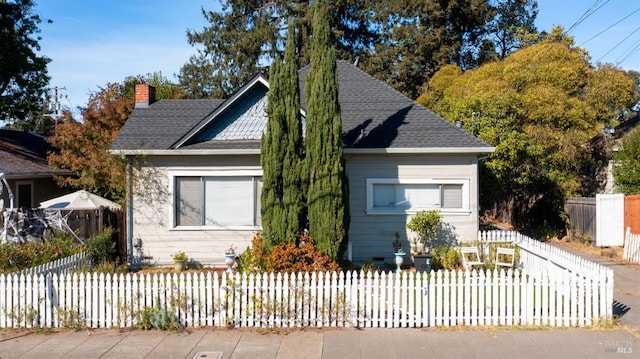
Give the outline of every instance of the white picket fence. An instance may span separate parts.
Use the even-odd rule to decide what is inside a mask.
[[[640,263],[640,234],[631,233],[629,226],[626,231],[624,247],[623,252],[623,259],[636,263]]]
[[[473,326],[496,325],[587,326],[602,318],[611,318],[611,305],[601,285],[606,279],[593,280],[565,272],[562,277],[541,280],[518,271],[484,272],[443,271],[427,273],[370,273],[358,272],[286,274],[226,274],[196,273],[140,275],[135,274],[115,275],[100,273],[80,273],[57,275],[0,275],[0,306],[0,328],[78,326],[95,328],[134,327],[140,322],[141,314],[146,307],[163,308],[176,315],[182,325],[189,327],[211,326],[218,327],[422,327],[468,325]]]
[[[165,311],[185,326],[246,327],[421,327],[465,325],[475,326],[494,325],[589,326],[600,320],[611,320],[613,305],[613,271],[515,232],[483,232],[478,234],[480,242],[512,242],[519,246],[521,261],[515,271],[442,271],[427,273],[371,273],[357,272],[278,274],[225,274],[220,276],[214,273],[152,274],[57,273],[37,274],[0,274],[0,328],[81,326],[94,328],[135,327],[143,321],[145,311],[150,308]]]
[[[88,262],[88,258],[85,252],[81,252],[74,255],[63,258],[37,266],[29,268],[19,272],[25,274],[35,275],[51,273],[59,273],[82,269]]]
[[[479,232],[478,237],[480,243],[494,243],[506,242],[515,244],[520,250],[520,257],[516,267],[525,269],[528,273],[540,277],[562,275],[563,270],[574,274],[597,278],[602,274],[613,280],[613,271],[606,267],[597,263],[593,262],[554,246],[531,238],[514,231],[485,231]]]

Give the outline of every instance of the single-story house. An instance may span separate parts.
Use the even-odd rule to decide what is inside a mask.
[[[13,208],[33,208],[38,207],[40,202],[55,197],[68,193],[69,189],[59,187],[54,179],[54,175],[65,176],[74,175],[70,170],[57,170],[48,165],[47,153],[57,150],[47,142],[45,137],[38,134],[14,130],[0,129],[0,172],[3,173],[14,197]],[[3,188],[1,199],[2,199],[5,207],[10,207],[9,194],[9,189]]]
[[[139,247],[157,264],[169,264],[173,252],[184,251],[194,260],[206,264],[222,263],[224,250],[232,245],[242,249],[247,247],[255,233],[261,230],[260,199],[262,169],[260,165],[260,141],[267,124],[266,108],[269,83],[264,77],[258,75],[227,100],[155,100],[153,87],[140,84],[136,89],[136,106],[112,146],[111,153],[132,159],[134,176],[138,184],[132,192],[130,242]],[[356,263],[379,260],[392,261],[395,232],[400,234],[407,247],[413,234],[405,228],[411,215],[422,209],[440,208],[450,238],[459,241],[476,240],[478,225],[478,155],[494,151],[492,147],[347,62],[338,60],[339,100],[343,124],[344,152],[349,188],[350,227],[348,256]],[[303,117],[305,108],[305,82],[309,66],[299,71]]]

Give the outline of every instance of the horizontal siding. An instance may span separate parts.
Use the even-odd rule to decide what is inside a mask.
[[[260,166],[260,159],[259,155],[240,155],[232,156],[228,155],[220,156],[188,156],[176,156],[150,157],[146,158],[147,164],[160,168],[164,168],[176,170],[185,170],[191,168],[204,168],[209,169],[213,167],[226,167],[233,168],[245,166]]]
[[[147,166],[142,169],[145,173],[142,178],[151,178],[155,180],[143,182],[145,188],[134,196],[134,212],[133,239],[134,245],[140,237],[144,255],[149,257],[148,261],[160,265],[168,265],[173,263],[171,255],[178,251],[185,251],[191,260],[206,265],[224,265],[224,251],[232,245],[240,252],[244,251],[251,243],[256,231],[252,229],[239,231],[218,229],[214,230],[182,230],[172,228],[172,202],[173,194],[170,190],[168,173],[173,170],[199,169],[203,170],[221,170],[244,169],[255,167],[257,156],[240,157],[236,156],[202,157],[198,155],[189,157],[165,157],[147,158]]]
[[[439,156],[429,155],[411,156],[407,155],[365,156],[351,156],[347,158],[346,165],[349,181],[351,218],[349,236],[352,249],[352,260],[357,263],[371,261],[375,258],[384,258],[385,262],[393,263],[393,243],[396,231],[400,233],[406,251],[410,248],[410,244],[415,235],[405,227],[410,217],[404,214],[392,215],[374,215],[366,213],[366,178],[432,179],[470,179],[470,215],[443,215],[443,221],[448,224],[455,241],[474,241],[478,230],[477,173],[476,158],[471,156]]]
[[[366,215],[366,178],[444,179],[469,179],[470,215],[443,215],[444,222],[449,224],[452,237],[458,241],[474,241],[478,230],[477,193],[477,166],[475,156],[399,155],[351,155],[346,157],[347,174],[349,178],[351,219],[349,235],[354,261],[360,263],[381,257],[388,262],[393,261],[392,244],[396,230],[400,233],[407,249],[414,234],[406,229],[407,215]],[[171,228],[171,200],[173,195],[170,191],[168,172],[174,170],[226,170],[256,168],[259,164],[259,156],[169,156],[147,158],[148,178],[154,178],[153,186],[135,196],[134,209],[134,243],[141,238],[145,255],[151,257],[150,261],[163,265],[172,263],[171,254],[182,249],[194,260],[204,264],[222,264],[224,250],[233,244],[241,251],[248,247],[256,231],[252,229],[240,231],[216,230],[177,230]]]

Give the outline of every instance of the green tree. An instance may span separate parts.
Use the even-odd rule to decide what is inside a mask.
[[[286,99],[284,98],[283,67],[282,61],[278,59],[270,66],[269,77],[270,84],[269,89],[267,108],[268,122],[261,141],[261,165],[263,169],[263,185],[261,195],[261,217],[263,228],[263,236],[267,250],[277,243],[285,242],[285,233],[287,228],[284,199],[283,169],[287,135],[286,120]]]
[[[348,195],[344,167],[342,135],[342,124],[338,99],[338,88],[335,52],[331,43],[329,21],[329,11],[325,0],[319,0],[314,4],[313,35],[311,42],[311,67],[307,79],[307,91],[306,160],[309,176],[309,187],[307,195],[309,227],[310,236],[315,239],[319,250],[333,259],[340,259],[346,248],[348,227]]]
[[[528,5],[492,7],[492,0],[452,0],[438,1],[394,0],[372,1],[337,0],[328,4],[331,35],[337,58],[354,61],[358,57],[361,68],[414,99],[426,81],[444,64],[456,64],[465,69],[498,57],[495,48],[497,41],[489,41],[499,37],[506,46],[513,46],[512,39],[519,39],[521,35],[529,32],[536,14]],[[268,64],[283,50],[284,19],[295,18],[299,29],[298,56],[298,67],[309,64],[309,55],[313,1],[276,2],[263,0],[246,1],[230,0],[224,2],[221,12],[202,12],[211,25],[200,31],[190,31],[187,38],[190,44],[204,47],[181,68],[180,83],[190,91],[191,97],[227,97],[252,77],[263,70],[261,66]],[[494,19],[502,27],[492,26]],[[519,5],[525,0],[517,0],[515,4]]]
[[[47,57],[38,55],[40,37],[36,35],[40,32],[38,26],[42,20],[38,14],[33,9],[34,5],[31,0],[17,0],[11,4],[4,0],[0,0],[0,120],[9,122],[41,119],[45,103],[45,97],[50,78],[47,73],[47,64],[51,61]]]
[[[627,195],[640,194],[640,130],[636,129],[623,138],[621,149],[613,154],[614,162],[613,169],[614,181],[617,189]]]
[[[305,199],[307,184],[307,179],[304,175],[304,147],[302,131],[302,122],[300,104],[300,93],[298,71],[296,56],[296,38],[294,21],[290,21],[288,27],[288,42],[285,50],[284,65],[281,72],[283,88],[282,97],[284,101],[286,124],[286,135],[284,144],[285,150],[283,165],[283,178],[284,200],[286,215],[287,229],[285,233],[285,241],[292,244],[306,227],[307,217],[307,207]]]
[[[376,19],[381,29],[381,38],[364,62],[364,69],[376,77],[387,82],[393,87],[411,98],[415,98],[421,93],[421,88],[440,67],[447,64],[455,64],[464,69],[474,67],[477,62],[476,53],[484,37],[493,13],[488,0],[407,1],[381,1],[375,11]]]
[[[193,45],[202,45],[204,49],[193,55],[182,68],[179,77],[181,85],[188,89],[194,98],[206,97],[221,98],[230,95],[255,75],[263,71],[262,65],[268,64],[283,52],[285,39],[283,30],[289,18],[296,19],[300,34],[300,40],[298,44],[298,68],[309,63],[308,41],[311,30],[310,1],[275,2],[268,0],[228,0],[223,2],[221,12],[203,11],[204,17],[211,25],[199,31],[191,31],[187,33],[188,42]],[[337,40],[337,50],[347,58],[359,53],[376,41],[376,35],[370,26],[369,0],[359,1],[339,0],[331,4],[331,20],[336,29],[333,35]]]
[[[537,31],[534,22],[538,12],[537,0],[497,0],[494,8],[496,14],[490,24],[489,37],[493,39],[499,58],[503,59],[508,55],[530,43],[526,40],[532,36],[537,37]]]
[[[20,119],[16,119],[7,124],[4,128],[21,131],[38,133],[40,134],[49,135],[53,134],[56,120],[60,120],[60,118],[54,120],[48,110],[47,106],[43,103],[39,111],[32,111],[25,116],[27,117]]]
[[[546,41],[511,54],[504,61],[487,64],[476,69],[464,72],[453,66],[445,66],[430,80],[428,93],[418,100],[453,122],[460,121],[469,132],[473,128],[476,135],[497,148],[490,158],[481,164],[481,207],[491,215],[520,226],[532,226],[545,222],[549,224],[558,223],[564,196],[583,194],[587,177],[582,171],[593,159],[588,143],[613,116],[634,103],[634,82],[621,71],[607,66],[591,67],[585,50],[568,46],[570,38],[560,37],[561,41]]]

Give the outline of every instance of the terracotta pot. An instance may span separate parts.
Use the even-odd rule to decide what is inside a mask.
[[[174,260],[174,270],[179,273],[187,269],[187,265],[188,261],[187,259],[183,260]]]

